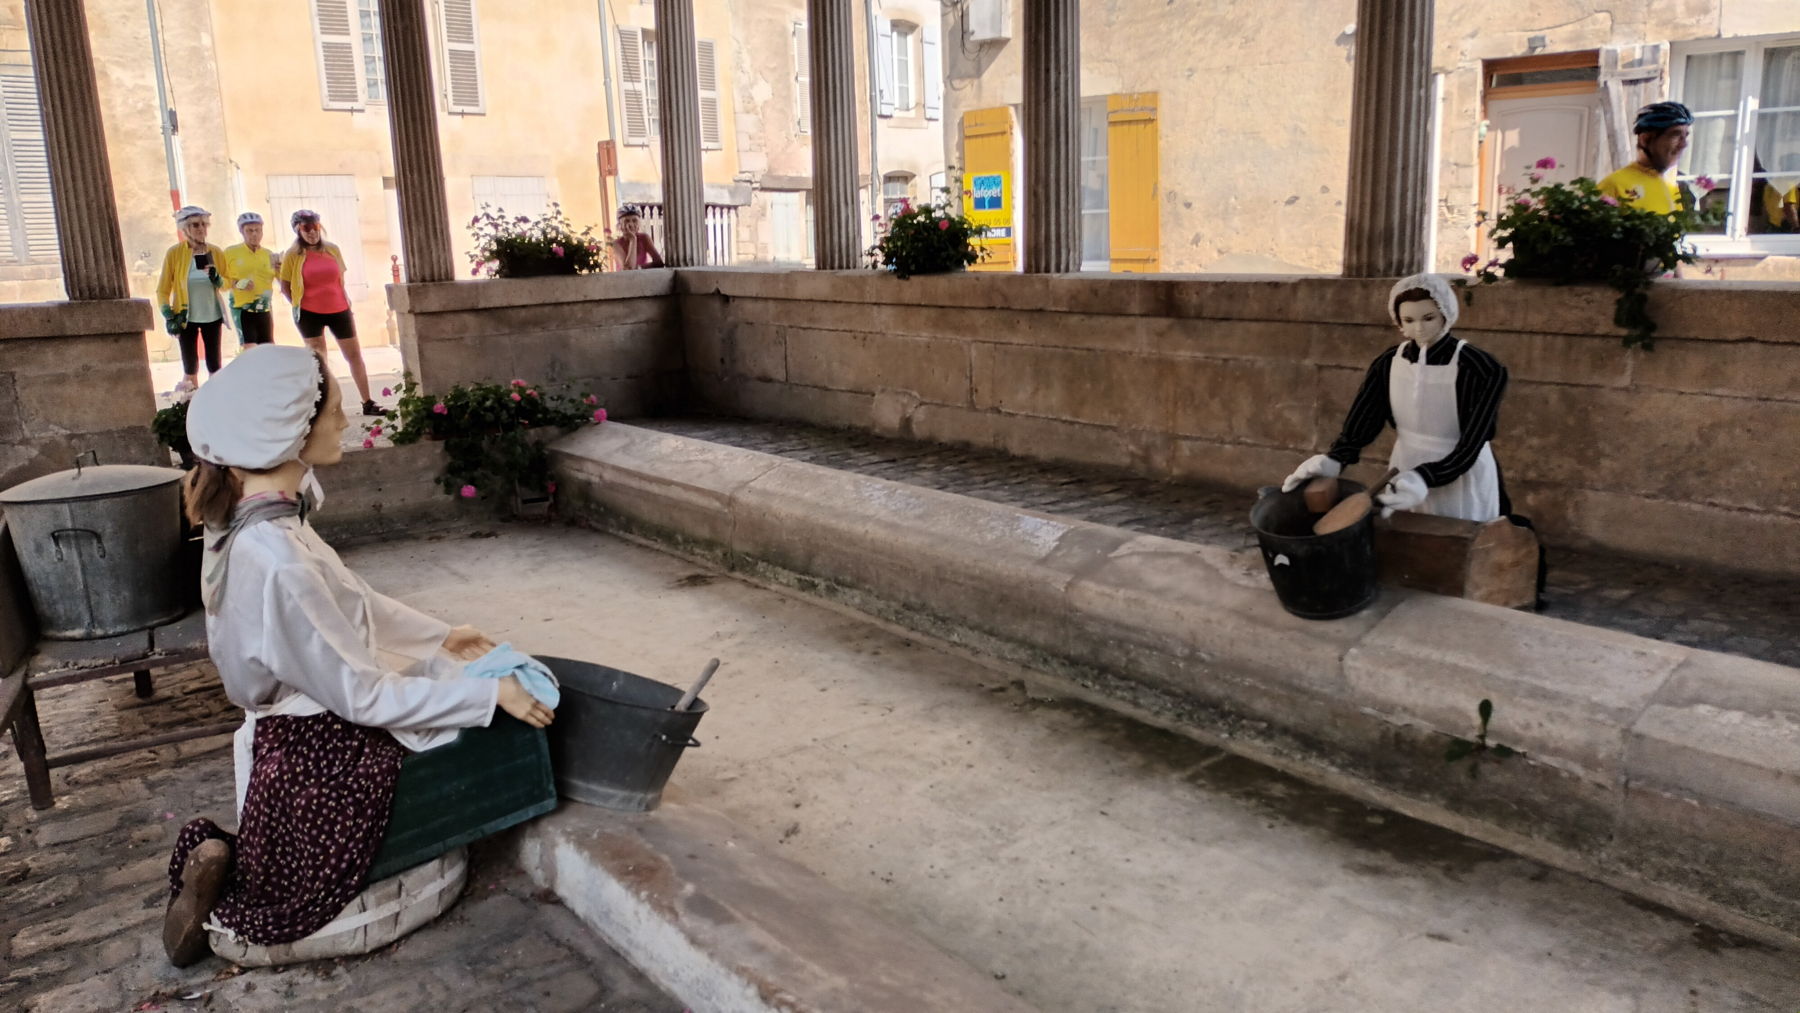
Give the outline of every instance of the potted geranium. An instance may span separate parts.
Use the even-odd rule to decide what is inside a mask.
[[[508,216],[504,211],[484,203],[468,225],[476,244],[470,255],[472,276],[511,278],[592,273],[606,269],[606,246],[590,225],[577,230],[564,214],[559,204],[552,203],[549,210],[536,218],[523,215]]]
[[[977,225],[961,212],[956,186],[941,188],[932,201],[916,205],[902,200],[900,210],[885,218],[877,214],[873,220],[878,223],[878,241],[865,252],[871,268],[892,270],[900,279],[919,274],[944,273],[963,270],[985,257],[988,251],[974,242],[988,231],[987,226]]]
[[[374,438],[385,434],[396,446],[427,440],[443,441],[448,461],[437,482],[445,492],[467,500],[497,496],[526,502],[553,494],[545,436],[583,424],[605,422],[608,413],[589,392],[578,395],[515,379],[507,383],[459,384],[440,394],[425,392],[409,374],[403,378],[395,408],[367,429],[364,448],[373,446]]]
[[[176,454],[184,469],[192,468],[196,462],[187,437],[186,426],[189,405],[186,400],[181,400],[159,410],[154,414],[151,426],[153,434],[159,443]]]
[[[1562,183],[1545,183],[1543,172],[1557,168],[1556,160],[1547,156],[1525,170],[1531,186],[1509,195],[1503,210],[1493,218],[1492,243],[1512,254],[1506,260],[1494,259],[1476,271],[1479,257],[1471,253],[1462,263],[1484,284],[1506,279],[1548,281],[1560,284],[1601,282],[1617,290],[1613,323],[1627,332],[1623,343],[1651,348],[1656,325],[1648,311],[1648,291],[1656,278],[1698,258],[1686,235],[1692,228],[1711,219],[1696,210],[1692,192],[1684,193],[1684,210],[1671,214],[1636,208],[1600,191],[1597,182],[1584,176]],[[1704,192],[1713,189],[1710,180],[1703,176],[1696,181]],[[1486,222],[1489,216],[1483,211],[1477,218]]]

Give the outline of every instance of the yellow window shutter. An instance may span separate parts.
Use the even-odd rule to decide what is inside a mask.
[[[1112,272],[1152,273],[1160,269],[1160,206],[1158,130],[1157,125],[1158,93],[1123,93],[1108,96],[1109,243]]]
[[[973,270],[1014,271],[1016,264],[1014,233],[1016,226],[1012,175],[1015,127],[1012,111],[1008,106],[967,111],[963,116],[962,125],[964,211],[975,223],[988,225],[993,232],[981,243],[989,252],[986,258],[974,265]]]

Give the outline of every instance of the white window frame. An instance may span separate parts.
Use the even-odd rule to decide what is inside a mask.
[[[367,104],[385,104],[385,68],[381,37],[379,0],[356,0],[357,56],[362,78],[361,84],[363,101]],[[373,31],[363,28],[365,14]],[[369,62],[372,53],[373,63]]]
[[[795,68],[793,77],[794,85],[795,128],[796,134],[805,135],[811,133],[810,68],[810,40],[807,26],[804,21],[796,20],[791,23],[792,46],[791,51]]]
[[[1760,107],[1764,51],[1770,48],[1800,46],[1800,33],[1675,44],[1671,53],[1671,95],[1679,101],[1684,94],[1688,56],[1733,52],[1743,52],[1745,70],[1737,108],[1738,121],[1731,167],[1731,188],[1727,232],[1722,235],[1693,235],[1689,237],[1703,257],[1751,257],[1800,255],[1800,234],[1778,235],[1762,234],[1750,235],[1747,230],[1754,149],[1755,123]],[[1692,177],[1677,176],[1684,183]]]
[[[894,111],[896,115],[912,115],[918,111],[917,65],[918,61],[913,53],[920,33],[918,27],[908,22],[894,21],[892,25],[892,61],[894,88]]]
[[[438,45],[437,60],[441,73],[441,84],[445,111],[457,115],[485,115],[485,78],[481,65],[480,16],[477,0],[438,0],[436,7],[438,27]],[[468,69],[473,76],[474,101],[465,103],[457,100],[454,76],[453,55],[460,52],[468,54]],[[446,6],[450,3],[467,3],[468,41],[458,41],[452,37],[453,30]]]
[[[1080,168],[1084,183],[1089,172],[1096,170],[1106,179],[1107,185],[1101,188],[1103,203],[1097,207],[1086,204],[1087,187],[1081,187],[1082,202],[1080,207],[1083,257],[1080,271],[1107,272],[1111,270],[1110,225],[1110,139],[1108,134],[1109,112],[1107,98],[1099,97],[1081,100],[1079,111],[1080,121],[1078,139]],[[1101,234],[1107,237],[1106,250],[1103,259],[1090,260],[1085,257],[1089,227],[1105,229]],[[1092,148],[1086,143],[1090,135],[1088,129],[1097,120],[1098,145]]]
[[[5,93],[5,100],[0,102],[0,160],[6,170],[0,186],[5,235],[0,237],[0,268],[49,267],[60,268],[60,241],[57,229],[49,174],[48,141],[42,126],[41,107],[33,68],[27,64],[0,66],[0,74],[12,79],[11,85],[0,83],[0,93]]]
[[[645,115],[647,139],[654,140],[660,139],[659,84],[658,33],[653,29],[639,29],[643,87],[646,111]]]
[[[917,176],[913,173],[902,169],[883,174],[882,180],[882,195],[883,215],[888,216],[896,215],[902,206],[902,202],[917,203],[916,190]]]

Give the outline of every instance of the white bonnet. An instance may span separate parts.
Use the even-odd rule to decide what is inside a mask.
[[[1454,289],[1444,275],[1423,273],[1403,278],[1394,285],[1388,296],[1387,308],[1392,322],[1399,325],[1398,308],[1395,302],[1401,294],[1412,289],[1421,289],[1428,292],[1445,320],[1444,331],[1448,332],[1456,324],[1459,314],[1459,303]]]
[[[191,396],[186,426],[189,442],[197,458],[219,465],[255,471],[266,470],[298,458],[322,395],[319,359],[310,350],[293,346],[251,345],[211,378]]]

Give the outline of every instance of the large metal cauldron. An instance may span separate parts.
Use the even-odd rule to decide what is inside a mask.
[[[81,466],[79,459],[76,468],[33,479],[0,492],[0,499],[44,637],[55,639],[85,639],[113,636],[174,621],[186,612],[188,568],[180,566],[181,532],[178,483],[184,473],[176,469],[133,465]]]

